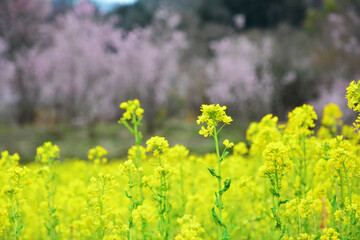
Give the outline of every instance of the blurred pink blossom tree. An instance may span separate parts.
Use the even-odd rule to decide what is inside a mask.
[[[174,86],[175,76],[177,75],[180,61],[180,50],[186,46],[185,34],[175,29],[181,20],[177,15],[163,9],[158,12],[152,25],[145,28],[138,28],[126,33],[113,27],[113,21],[104,21],[94,15],[94,11],[89,4],[83,1],[73,10],[57,18],[55,22],[44,27],[43,41],[30,51],[35,55],[32,62],[33,69],[28,69],[28,75],[35,76],[40,87],[41,106],[55,112],[57,118],[76,120],[82,122],[93,121],[97,119],[113,118],[119,103],[130,98],[139,98],[146,109],[146,119],[150,129],[153,125],[153,118],[167,98],[168,89]]]
[[[114,70],[119,79],[118,88],[113,89],[121,88],[125,84],[129,90],[126,98],[139,98],[145,110],[145,119],[147,123],[148,130],[153,129],[153,121],[156,114],[160,107],[164,104],[168,98],[169,90],[173,90],[179,87],[176,77],[179,71],[181,56],[181,50],[187,46],[185,34],[175,29],[181,21],[178,15],[165,9],[160,9],[156,14],[152,24],[145,28],[138,28],[124,35],[120,46],[116,46],[119,51],[116,66]]]
[[[270,38],[266,38],[257,44],[246,37],[240,36],[236,37],[227,37],[213,43],[211,47],[214,52],[214,58],[209,64],[207,70],[207,76],[210,80],[210,84],[207,89],[207,95],[211,102],[224,104],[230,106],[233,110],[242,114],[242,117],[247,117],[252,114],[262,114],[269,109],[271,105],[272,89],[272,77],[270,69],[269,62],[271,55],[272,42]]]
[[[34,64],[35,72],[38,81],[41,85],[41,91],[40,93],[42,106],[54,111],[57,118],[81,121],[93,120],[101,116],[106,114],[110,107],[113,107],[112,100],[112,96],[109,92],[111,88],[111,82],[114,78],[112,71],[113,67],[113,59],[116,52],[111,49],[114,40],[121,39],[120,32],[114,30],[110,24],[100,21],[93,20],[93,13],[89,12],[89,6],[85,4],[81,4],[72,11],[62,16],[59,16],[54,24],[46,26],[44,30],[46,37],[44,42],[35,49],[36,55]],[[84,7],[86,11],[82,11]]]
[[[8,80],[9,79],[13,78],[14,74],[14,67],[12,63],[13,62],[8,61],[8,60],[5,55],[7,49],[7,45],[5,41],[4,40],[0,38],[0,111],[1,115],[2,115],[6,117],[8,116],[10,111],[10,107],[9,107],[14,101],[13,96],[9,87]]]
[[[41,33],[41,27],[51,12],[51,0],[14,0],[12,1],[0,1],[0,35],[8,45],[3,57],[10,61],[4,71],[11,72],[11,75],[3,76],[3,84],[6,84],[7,98],[14,101],[13,105],[14,113],[18,122],[24,122],[33,120],[35,115],[35,109],[38,93],[38,91],[33,91],[38,88],[32,84],[36,81],[26,74],[30,66],[33,59],[27,58],[31,55],[28,51],[33,47],[40,37]]]

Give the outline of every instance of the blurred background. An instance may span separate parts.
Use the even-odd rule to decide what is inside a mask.
[[[313,104],[320,118],[323,106],[331,102],[339,104],[344,113],[344,121],[352,122],[355,118],[347,108],[345,98],[346,88],[351,81],[360,79],[360,0],[136,0],[1,0],[0,5],[0,150],[19,152],[24,162],[33,161],[36,147],[49,140],[59,145],[63,157],[75,157],[86,158],[88,149],[100,144],[108,149],[111,157],[125,157],[127,148],[133,143],[127,139],[133,139],[123,126],[116,124],[122,113],[119,104],[123,101],[138,98],[146,112],[142,129],[146,140],[151,134],[166,136],[171,144],[183,144],[196,153],[204,153],[213,148],[210,142],[198,135],[198,127],[195,123],[201,104],[216,103],[228,106],[229,113],[236,121],[223,132],[230,139],[236,142],[244,139],[244,133],[250,121],[259,121],[264,114],[272,113],[285,122],[289,111],[305,103]]]

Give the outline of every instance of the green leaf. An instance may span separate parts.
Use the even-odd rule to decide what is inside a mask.
[[[165,198],[165,196],[160,194],[161,193],[157,193],[157,197],[158,196],[162,198]]]
[[[172,205],[169,203],[168,202],[168,207],[167,212],[169,213],[172,209]]]
[[[283,200],[279,202],[279,206],[282,204],[284,204],[288,202],[289,201],[291,200],[289,199],[285,199],[287,200]]]
[[[19,233],[23,227],[24,225],[23,224],[16,229],[16,233]]]
[[[225,151],[222,155],[220,159],[220,162],[222,162],[226,157],[229,153],[228,151]]]
[[[140,145],[142,140],[143,136],[141,132],[138,133],[139,138],[138,139],[138,143],[136,144]]]
[[[276,213],[274,207],[271,207],[271,211],[272,211],[274,217],[276,217]]]
[[[215,203],[215,205],[219,210],[220,208],[223,209],[224,208],[220,202],[220,200],[217,193],[215,192],[216,199],[214,205]]]
[[[334,210],[335,210],[339,209],[339,207],[337,203],[336,196],[337,195],[333,195],[333,200],[332,198],[331,205]]]
[[[132,198],[132,196],[128,194],[129,193],[125,190],[124,190],[126,197],[130,199]]]
[[[224,188],[218,192],[220,193],[218,194],[222,194],[227,191],[230,187],[231,183],[231,179],[228,179],[224,181]]]
[[[279,193],[273,188],[270,188],[269,190],[272,195],[280,197]]]
[[[226,225],[224,228],[225,228],[223,233],[222,240],[229,240],[230,239],[230,235],[228,233]]]
[[[49,228],[45,222],[44,225],[48,232],[50,232],[51,231],[50,226]]]
[[[153,200],[158,201],[156,202],[160,202],[160,199],[155,196],[152,196]]]
[[[207,168],[212,176],[213,176],[219,179],[221,177],[217,175],[215,170],[211,168],[207,167]]]
[[[56,212],[56,208],[53,209],[52,208],[49,214],[51,215],[55,213]]]
[[[214,206],[212,209],[212,215],[214,220],[216,224],[221,226],[226,227],[225,225],[219,218],[215,211]]]

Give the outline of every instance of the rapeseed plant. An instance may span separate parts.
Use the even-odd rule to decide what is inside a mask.
[[[56,175],[54,171],[54,166],[59,158],[60,156],[60,150],[57,145],[54,145],[50,142],[45,142],[43,145],[37,148],[37,153],[35,159],[39,163],[43,164],[43,176],[45,179],[45,187],[47,192],[47,196],[48,216],[44,225],[47,230],[47,234],[51,240],[58,239],[60,238],[57,232],[56,228],[59,223],[59,218],[55,213],[57,209],[55,205],[55,201],[56,187],[55,179]]]
[[[9,185],[5,185],[1,191],[1,195],[7,203],[7,214],[9,218],[9,227],[6,231],[6,224],[4,224],[5,228],[3,231],[8,232],[8,237],[15,240],[20,239],[20,232],[23,227],[23,213],[22,206],[24,205],[25,199],[23,195],[23,190],[26,185],[25,181],[29,171],[30,170],[26,167],[10,167],[7,172],[8,184]],[[17,156],[15,155],[9,157],[17,158]]]
[[[272,215],[275,220],[275,232],[281,232],[274,239],[280,239],[284,236],[286,229],[286,225],[282,222],[281,218],[280,209],[281,205],[287,202],[287,200],[281,200],[280,196],[281,196],[282,181],[292,168],[293,163],[289,159],[286,147],[282,143],[278,142],[274,142],[267,145],[264,151],[263,156],[266,161],[264,165],[259,169],[259,173],[261,177],[268,178],[271,184],[270,193],[272,194],[273,204],[271,208]]]
[[[223,179],[221,172],[221,163],[226,157],[230,153],[226,150],[233,147],[235,143],[230,143],[227,138],[223,143],[225,147],[221,155],[219,150],[218,135],[224,126],[232,122],[232,118],[226,115],[225,111],[227,106],[220,107],[219,105],[202,105],[201,109],[202,115],[199,116],[197,122],[199,124],[206,123],[206,128],[202,125],[199,134],[205,137],[212,136],[214,139],[216,151],[218,169],[216,170],[208,167],[210,174],[218,180],[218,191],[215,192],[216,199],[214,204],[218,210],[217,214],[214,207],[212,207],[212,215],[215,222],[218,226],[218,240],[230,238],[227,227],[222,218],[222,211],[224,208],[222,197],[225,192],[230,188],[231,179],[224,180],[224,187],[222,184]],[[219,124],[223,125],[218,128]]]
[[[337,105],[331,103],[325,107],[319,130],[315,133],[317,115],[311,106],[305,105],[295,108],[289,115],[288,121],[278,125],[278,118],[270,114],[265,116],[258,123],[251,123],[246,133],[246,141],[235,143],[219,136],[222,128],[232,122],[232,118],[226,115],[226,107],[218,105],[203,105],[197,123],[202,125],[199,133],[205,137],[211,137],[215,144],[215,152],[201,156],[190,153],[186,147],[179,145],[170,148],[166,139],[162,137],[152,137],[142,146],[141,124],[143,111],[138,100],[131,100],[120,105],[125,111],[120,121],[134,136],[134,146],[129,148],[127,157],[122,163],[107,160],[107,150],[99,146],[89,150],[88,161],[69,159],[60,163],[59,147],[48,142],[38,148],[34,163],[19,165],[20,155],[2,151],[0,159],[0,239],[105,239],[133,239],[174,239],[178,240],[203,239],[269,239],[358,240],[360,233],[360,214],[359,145],[360,135],[350,126],[342,124],[342,113]],[[359,82],[354,81],[349,86],[347,95],[349,106],[359,113]],[[355,122],[356,129],[360,126],[359,117]],[[207,200],[213,197],[215,188],[215,202]],[[207,166],[210,174],[204,170]],[[231,176],[231,180],[223,176]]]
[[[168,141],[163,137],[155,136],[146,141],[146,145],[147,143],[146,151],[152,152],[154,157],[158,160],[158,164],[154,171],[153,175],[143,178],[143,182],[145,186],[149,188],[153,194],[152,198],[156,201],[158,210],[158,227],[159,235],[160,239],[165,240],[169,239],[169,214],[171,210],[172,206],[169,200],[169,177],[172,175],[173,171],[172,167],[162,158],[164,154],[168,151],[169,147]]]

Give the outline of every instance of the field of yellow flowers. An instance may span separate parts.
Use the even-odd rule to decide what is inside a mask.
[[[314,132],[317,115],[310,104],[298,107],[289,113],[287,123],[279,125],[277,116],[267,115],[258,122],[251,123],[246,134],[247,142],[233,143],[220,134],[222,129],[233,120],[226,113],[226,108],[218,105],[203,105],[197,123],[201,125],[199,133],[205,137],[204,141],[213,141],[215,153],[202,156],[192,154],[182,145],[169,146],[166,138],[155,136],[143,142],[141,133],[142,109],[137,99],[120,104],[125,111],[119,122],[134,135],[134,145],[129,150],[126,162],[107,161],[107,150],[100,146],[90,149],[87,160],[70,160],[59,163],[60,149],[48,141],[38,148],[34,163],[23,166],[19,166],[20,155],[2,152],[0,162],[0,239],[167,239],[183,240],[208,239],[317,239],[325,240],[344,239],[360,239],[360,178],[359,144],[360,136],[353,127],[342,124],[342,113],[336,104],[328,104],[324,109],[318,132]],[[347,89],[348,106],[360,113],[360,82],[353,81]],[[353,125],[359,129],[360,116]]]

